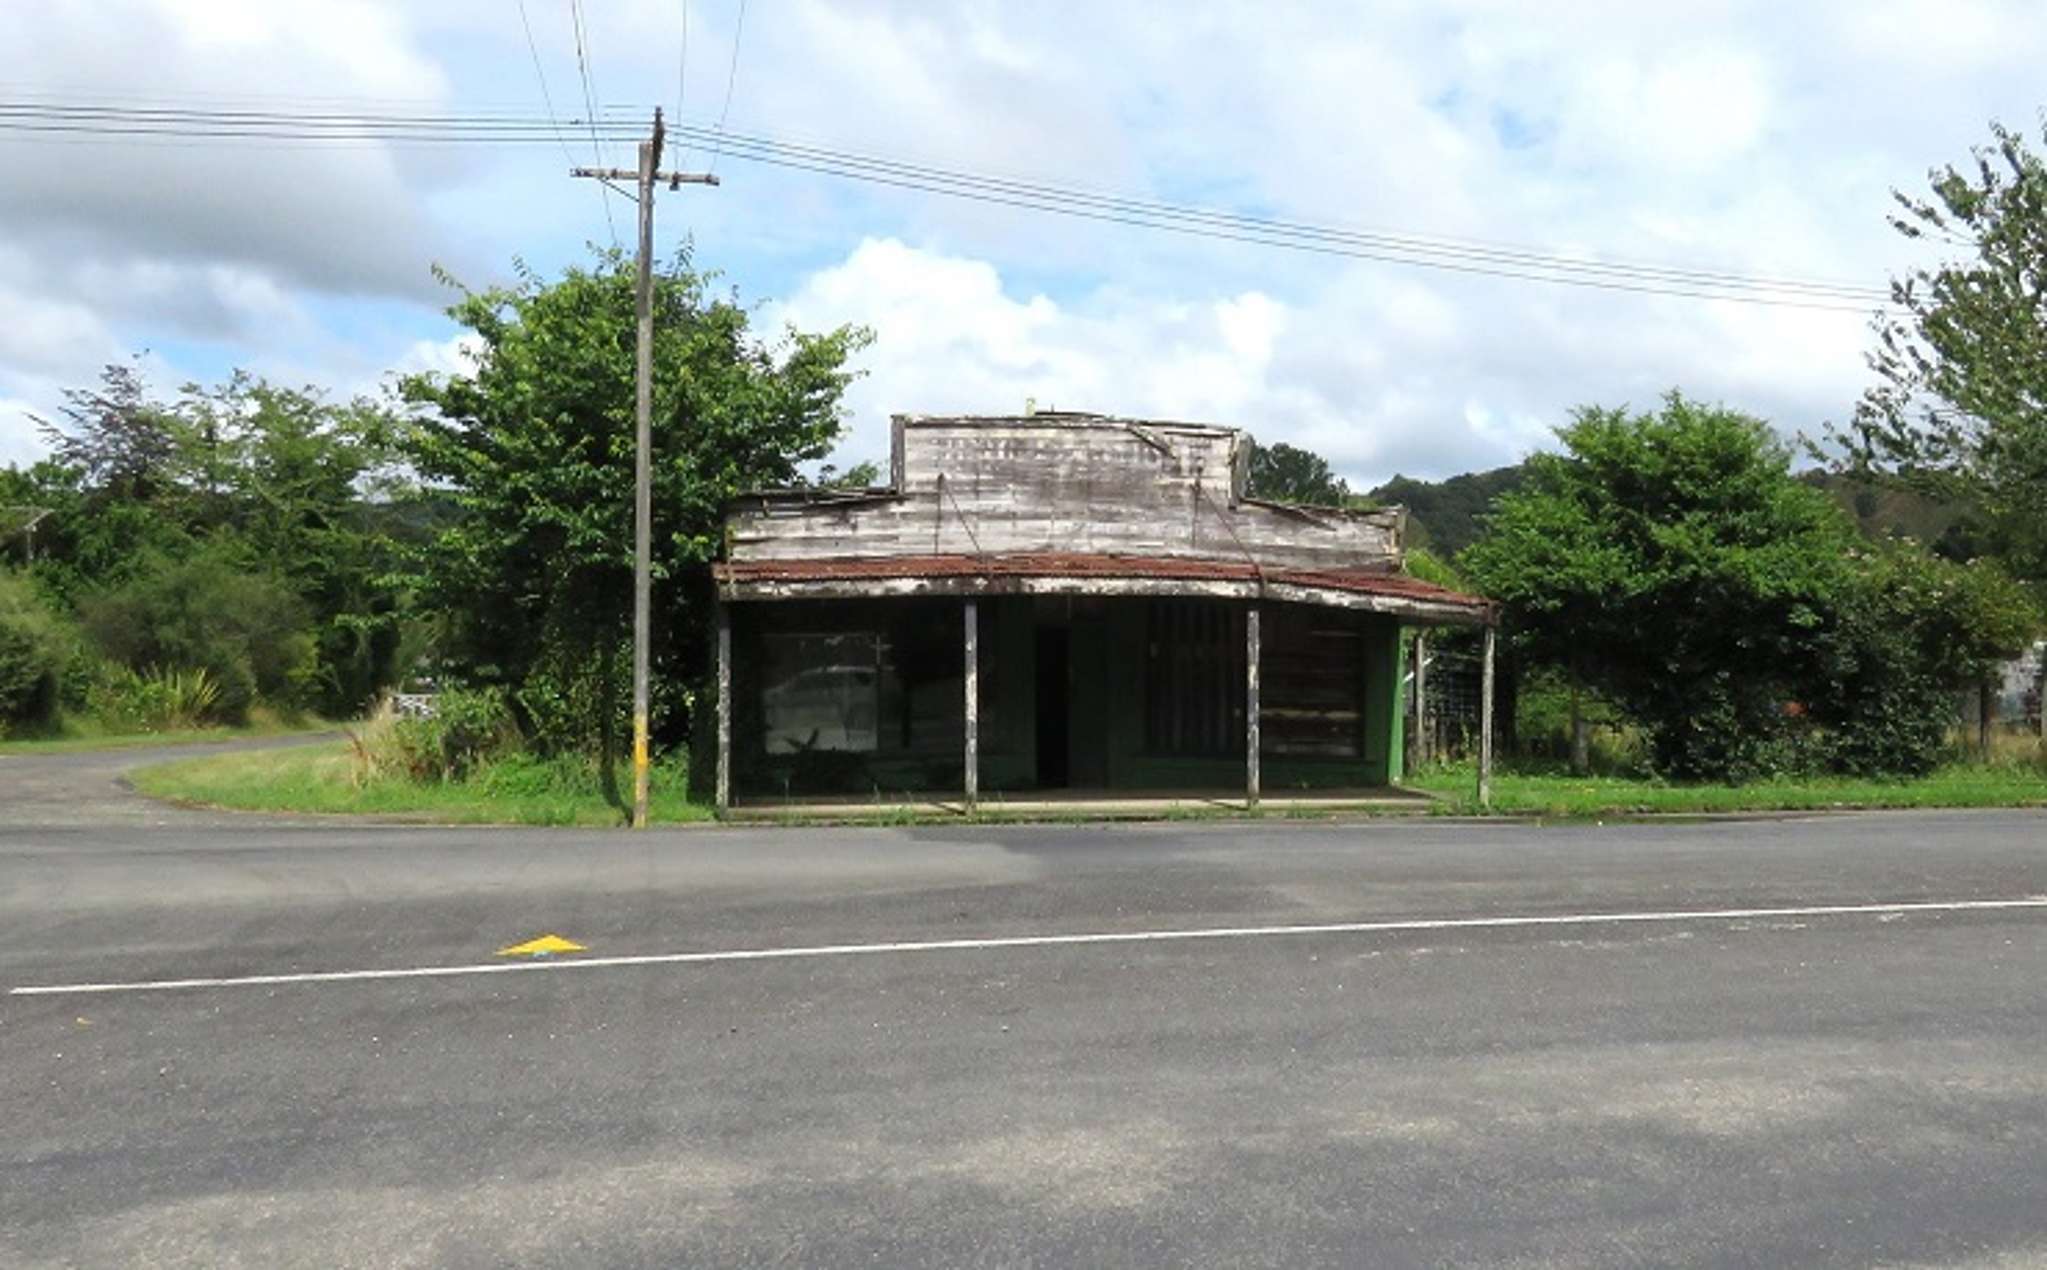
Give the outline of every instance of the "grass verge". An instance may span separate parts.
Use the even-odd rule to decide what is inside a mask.
[[[467,781],[431,783],[386,779],[357,784],[351,752],[346,742],[332,746],[309,746],[181,760],[140,769],[129,776],[134,787],[145,794],[184,803],[240,810],[298,813],[382,815],[438,823],[612,826],[623,822],[624,814],[605,794],[590,771],[528,759],[508,759]],[[660,824],[709,820],[711,810],[684,797],[681,774],[655,768],[649,819]],[[621,765],[618,776],[629,799],[630,768]]]
[[[2047,806],[2047,768],[2011,762],[1989,766],[1953,766],[1919,779],[1891,781],[1834,777],[1775,780],[1738,786],[1669,784],[1645,779],[1497,773],[1492,784],[1492,813],[1579,818],[1664,813],[1726,813],[1842,809],[1983,808]],[[1476,812],[1475,771],[1469,764],[1432,769],[1409,779],[1408,785],[1439,795],[1438,813],[1469,814]]]
[[[589,769],[522,758],[504,760],[469,781],[436,783],[381,779],[358,785],[346,743],[182,759],[133,772],[133,785],[146,794],[181,802],[241,810],[328,814],[372,814],[444,823],[610,826],[623,822],[620,808],[598,788]],[[1495,775],[1491,814],[1571,818],[1846,809],[2047,807],[2047,770],[2025,764],[1951,767],[1919,780],[1886,781],[1831,778],[1773,781],[1740,786],[1676,785],[1641,779],[1509,773]],[[1440,796],[1428,810],[1438,814],[1475,814],[1474,770],[1465,765],[1431,769],[1406,783]],[[657,768],[649,818],[660,824],[711,820],[710,809],[683,796],[681,774]],[[866,824],[958,823],[959,815],[894,808],[844,820]],[[1083,810],[1043,815],[985,807],[976,821],[1099,820]],[[1166,813],[1168,819],[1227,818],[1246,813],[1204,808]],[[1266,812],[1296,819],[1295,812]],[[1319,810],[1297,814],[1320,819]]]

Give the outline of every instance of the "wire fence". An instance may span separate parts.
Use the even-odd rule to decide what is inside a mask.
[[[1410,643],[1405,659],[1406,677],[1404,697],[1406,750],[1409,765],[1472,758],[1478,749],[1482,680],[1481,656],[1462,649],[1425,646],[1422,694],[1415,693],[1415,647]],[[1948,721],[1961,745],[1975,746],[1990,733],[2030,738],[2047,736],[2047,641],[2041,641],[2021,657],[2005,664],[1985,691],[1972,690],[1957,694]],[[1535,707],[1538,684],[1525,682],[1497,703],[1503,710],[1521,709],[1520,727],[1506,717],[1496,718],[1496,752],[1502,757],[1561,759],[1569,757],[1569,729]],[[1603,750],[1616,762],[1638,751],[1641,739],[1608,705],[1588,699],[1585,712],[1588,743],[1596,761]],[[1987,705],[1989,727],[1982,725]]]
[[[1475,756],[1479,738],[1483,676],[1482,656],[1458,650],[1426,649],[1422,679],[1424,690],[1420,695],[1413,691],[1413,651],[1410,645],[1408,691],[1405,695],[1407,746],[1409,754],[1431,761]]]

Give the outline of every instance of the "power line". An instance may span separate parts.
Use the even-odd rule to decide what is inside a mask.
[[[177,136],[401,144],[522,142],[537,128],[552,138],[560,120],[539,121],[503,110],[423,114],[323,113],[70,105],[30,102],[0,103],[0,127],[31,135],[36,131]],[[760,148],[762,162],[769,153],[836,164],[831,174],[859,179],[848,167],[954,182],[970,182],[978,188],[1133,211],[1319,237],[1333,237],[1401,250],[1495,259],[1605,273],[1683,279],[1874,300],[1887,297],[1886,289],[1845,283],[1751,276],[1593,258],[1471,240],[1320,226],[1159,203],[1017,179],[972,174],[778,139],[723,133],[729,143]],[[569,121],[599,130],[608,141],[637,137],[641,124],[599,119]],[[105,126],[115,116],[128,123],[147,122],[151,127]],[[0,85],[0,90],[35,97],[34,91]],[[173,127],[173,120],[200,124],[197,128]],[[712,133],[699,129],[677,129],[708,138]],[[217,94],[200,94],[201,100],[224,100]],[[286,100],[329,101],[356,99],[306,98]]]
[[[747,11],[747,0],[739,0],[730,60],[728,67],[728,81],[716,127],[718,136],[722,137],[733,98],[743,30]],[[714,147],[708,170],[714,174],[722,149]]]
[[[686,126],[675,130],[749,161],[949,197],[1202,238],[1498,277],[1651,294],[1866,313],[1888,298],[1884,289],[1844,283],[1754,276],[1697,268],[1601,260],[1528,248],[1274,219],[968,172],[762,137]],[[441,114],[358,114],[0,102],[0,132],[350,142],[449,144],[530,144],[558,140],[558,120],[497,113]],[[640,125],[594,116],[584,121],[595,143],[637,135]]]
[[[1809,280],[1764,278],[1707,270],[1605,261],[1537,251],[1375,231],[1345,229],[1182,206],[972,174],[772,140],[725,133],[727,145],[735,157],[777,163],[966,197],[985,194],[995,203],[1028,198],[1034,210],[1085,212],[1098,211],[1264,233],[1459,260],[1504,263],[1669,282],[1801,293],[1827,298],[1883,300],[1889,293],[1883,288]],[[677,130],[708,136],[706,129],[683,127]]]
[[[586,36],[580,0],[570,0],[570,13],[579,73],[593,148],[593,162],[603,164],[603,153],[598,140],[596,99],[586,46]],[[611,211],[609,193],[602,193],[603,202],[608,233],[614,250],[618,249],[618,241]],[[600,184],[600,190],[608,190],[608,185]]]
[[[528,17],[525,0],[518,0],[517,6],[523,30],[542,95],[544,106],[554,134],[564,156],[573,164],[574,157],[560,128],[540,56]]]

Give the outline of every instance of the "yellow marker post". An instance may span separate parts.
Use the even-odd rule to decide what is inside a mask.
[[[497,955],[506,956],[546,956],[585,951],[584,945],[551,933],[500,949]]]

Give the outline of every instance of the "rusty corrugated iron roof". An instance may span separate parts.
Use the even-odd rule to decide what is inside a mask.
[[[1491,608],[1490,602],[1401,574],[1375,570],[1260,569],[1247,561],[1053,552],[978,556],[961,554],[720,562],[712,567],[719,582],[802,582],[866,579],[1006,577],[1082,577],[1265,582],[1395,597],[1465,608],[1481,614]]]

